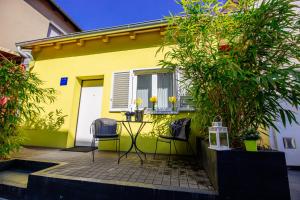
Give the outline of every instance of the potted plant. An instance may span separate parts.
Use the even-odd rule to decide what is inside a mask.
[[[252,128],[250,129],[249,129],[243,132],[242,138],[244,142],[246,149],[246,151],[257,151],[257,140],[261,139],[260,138],[260,135],[258,131],[256,129]]]
[[[139,110],[139,107],[142,103],[143,102],[141,98],[137,98],[135,101],[136,108],[135,113],[135,121],[143,121],[144,110]]]
[[[176,96],[170,96],[169,99],[169,101],[172,105],[172,111],[176,112],[174,111],[176,111],[176,106],[175,105],[177,101]]]
[[[155,96],[151,96],[153,97],[149,97],[151,98],[149,99],[152,104],[152,111],[155,111],[155,105],[157,102],[157,97]]]
[[[136,115],[135,114],[134,112],[127,111],[126,113],[125,111],[126,121],[131,121],[132,116]]]

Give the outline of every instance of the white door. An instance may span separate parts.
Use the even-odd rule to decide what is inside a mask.
[[[100,118],[101,113],[102,101],[103,84],[103,80],[93,80],[89,81],[83,81],[82,85],[80,101],[78,119],[77,125],[76,140],[75,145],[78,146],[90,146],[91,144],[92,138],[92,134],[90,134],[90,126],[93,121],[98,118]]]
[[[276,147],[274,149],[285,152],[287,166],[300,166],[300,125],[294,123],[290,125],[287,121],[287,124],[285,128],[282,123],[278,121],[279,130],[279,134],[277,131],[271,130],[270,137],[270,142],[272,147]],[[298,122],[300,122],[300,114],[299,110],[297,111],[296,109],[289,105],[283,105],[293,111],[294,111]]]

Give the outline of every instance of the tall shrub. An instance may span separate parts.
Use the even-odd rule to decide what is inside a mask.
[[[220,115],[228,128],[231,136],[239,136],[245,128],[256,128],[260,126],[277,128],[275,121],[281,119],[285,125],[287,121],[291,123],[296,121],[294,114],[291,110],[284,108],[284,101],[298,108],[300,101],[299,69],[300,47],[300,18],[296,11],[295,0],[272,0],[254,1],[248,0],[232,1],[222,4],[215,0],[183,0],[179,2],[184,10],[181,16],[174,16],[167,18],[168,24],[164,45],[160,50],[165,52],[165,58],[160,62],[163,67],[173,69],[179,69],[187,90],[193,98],[195,104],[198,124],[202,131],[207,132],[207,128],[215,116]],[[163,47],[172,45],[169,49]]]
[[[22,138],[17,130],[23,121],[32,119],[37,116],[43,110],[42,103],[54,102],[54,98],[55,90],[51,88],[42,88],[43,82],[38,78],[36,74],[26,70],[24,65],[18,65],[8,60],[2,56],[0,63],[0,159],[8,157],[11,151],[17,150],[20,146]]]

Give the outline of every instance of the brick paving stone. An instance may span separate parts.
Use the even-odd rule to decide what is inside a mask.
[[[194,180],[188,179],[189,186],[190,185],[197,185],[197,182]]]
[[[189,187],[187,183],[180,183],[180,187],[186,188],[190,188]]]
[[[205,186],[203,185],[199,185],[198,183],[198,188],[202,190],[204,190],[209,189]]]
[[[171,186],[175,187],[179,187],[180,186],[179,182],[175,183],[171,183]]]
[[[198,185],[190,185],[189,183],[189,188],[196,188],[194,189],[198,188]]]
[[[147,179],[146,178],[145,183],[150,184],[151,184],[153,183],[153,179]]]
[[[154,179],[153,182],[154,185],[161,185],[162,181],[161,179]]]
[[[169,186],[171,184],[170,181],[162,181],[162,185]]]
[[[128,181],[130,179],[126,177],[122,177],[121,179],[120,177],[120,181]]]
[[[144,183],[144,179],[137,179],[136,182],[139,183]]]
[[[129,182],[136,182],[137,179],[135,178],[129,178]]]

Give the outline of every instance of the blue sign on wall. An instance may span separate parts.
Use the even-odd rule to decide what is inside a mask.
[[[68,82],[68,77],[61,77],[60,82],[60,86],[66,86]]]

